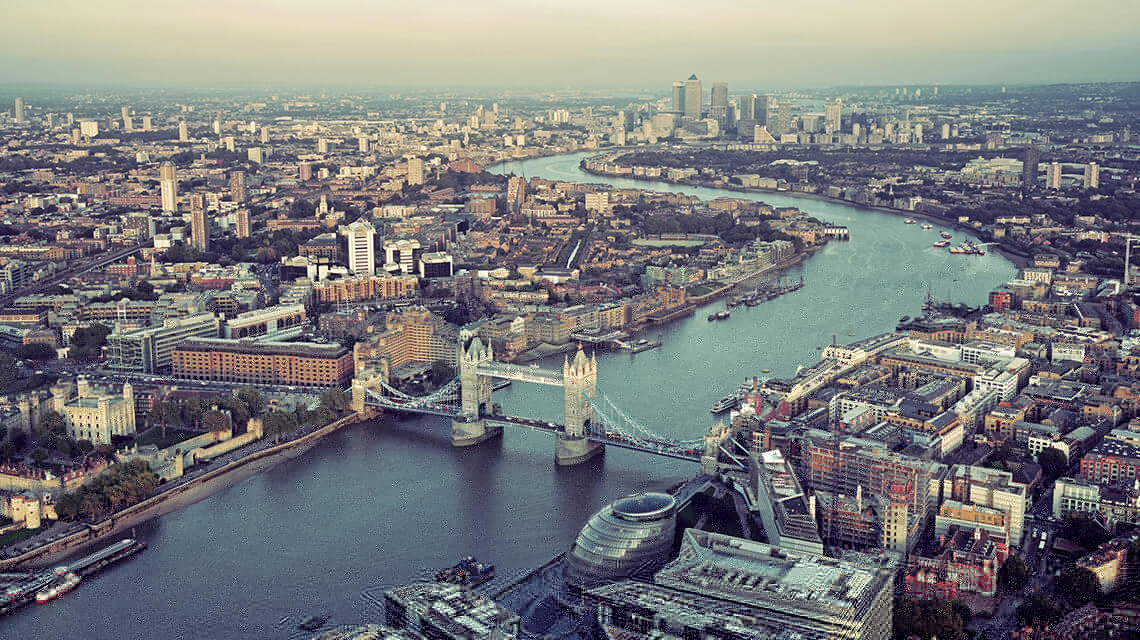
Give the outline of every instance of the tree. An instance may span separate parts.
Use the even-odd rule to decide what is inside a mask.
[[[202,416],[201,421],[204,427],[213,432],[218,431],[225,431],[231,429],[231,417],[226,413],[216,409],[212,409],[205,412]]]
[[[30,456],[34,462],[38,465],[42,465],[46,461],[48,457],[48,453],[43,447],[38,447],[30,452]]]
[[[29,344],[21,345],[17,351],[17,355],[21,358],[44,361],[45,360],[53,360],[56,356],[55,348],[48,344],[42,343],[33,343]]]
[[[1068,465],[1068,461],[1066,455],[1059,449],[1052,447],[1048,447],[1041,450],[1037,457],[1037,461],[1041,468],[1047,482],[1052,482],[1062,475],[1065,471]]]
[[[265,435],[273,435],[277,443],[282,434],[290,432],[296,428],[297,422],[294,416],[289,413],[278,411],[271,411],[263,416],[263,431]]]
[[[99,324],[94,324],[76,330],[71,340],[71,354],[74,359],[83,360],[90,360],[99,357],[107,337],[112,331],[110,327]]]
[[[170,402],[158,402],[152,409],[147,418],[147,423],[151,425],[157,424],[161,425],[161,430],[162,438],[165,439],[167,424],[173,423],[178,425],[181,421],[181,410],[178,405]]]
[[[1015,591],[1024,587],[1028,582],[1030,575],[1028,567],[1022,558],[1015,554],[1011,554],[1003,563],[999,569],[998,574],[998,578],[1002,586],[1009,591]]]
[[[455,374],[453,367],[442,361],[436,361],[432,363],[431,373],[432,371],[432,382],[438,386],[451,379]]]
[[[1054,623],[1060,617],[1060,613],[1054,603],[1045,596],[1039,593],[1033,593],[1015,609],[1019,624],[1026,625],[1042,626]]]
[[[351,397],[346,393],[338,389],[329,389],[321,393],[320,400],[321,407],[335,412],[350,409],[352,405]]]
[[[15,381],[17,374],[16,360],[8,354],[0,353],[0,390],[5,388]]]
[[[924,599],[905,596],[895,599],[893,622],[893,634],[895,638],[904,639],[915,637],[928,640],[935,636],[941,640],[959,640],[964,638],[963,629],[964,623],[951,602],[937,599]]]
[[[1108,541],[1112,536],[1098,523],[1083,513],[1070,513],[1065,518],[1062,531],[1063,536],[1076,542],[1086,549],[1091,550]]]
[[[250,387],[246,387],[238,390],[234,393],[236,398],[245,404],[246,408],[250,415],[258,415],[264,410],[265,406],[264,398],[258,389]]]
[[[45,416],[39,427],[41,432],[59,435],[66,433],[67,422],[65,416],[56,411],[49,411]]]
[[[1071,563],[1063,568],[1057,582],[1058,590],[1064,593],[1077,605],[1083,605],[1100,596],[1100,585],[1096,575],[1087,569]]]

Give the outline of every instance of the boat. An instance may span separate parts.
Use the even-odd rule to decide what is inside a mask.
[[[941,240],[943,241],[938,241],[933,243],[933,247],[940,248],[944,248],[949,246],[950,242],[947,240]]]
[[[769,369],[762,369],[761,373],[770,373],[771,370]]]
[[[921,228],[925,230],[929,230],[933,229],[933,225],[928,223],[921,224]]]
[[[857,334],[854,332],[849,332],[849,334],[848,335],[853,337],[854,336]]]
[[[940,236],[945,239],[948,240],[952,238],[952,234],[944,231],[940,233]]]
[[[736,407],[740,397],[737,394],[733,393],[722,398],[715,402],[710,409],[710,412],[717,414],[722,413]]]
[[[328,621],[331,616],[326,614],[308,616],[298,624],[296,628],[305,631],[315,631],[319,629]]]
[[[715,313],[714,314],[710,314],[707,316],[707,320],[711,322],[717,320],[717,317]]]
[[[916,222],[915,220],[910,218],[906,218],[904,222],[906,223],[904,224],[916,224]]]
[[[81,580],[80,576],[72,572],[69,572],[59,580],[47,587],[37,592],[35,598],[37,603],[44,603],[60,595],[69,591],[79,584]]]
[[[730,312],[726,310],[723,310],[716,313],[715,316],[717,320],[722,320],[730,318]]]
[[[467,556],[451,567],[440,570],[436,575],[436,581],[452,584],[474,587],[494,577],[495,573],[495,565],[479,562],[472,556]]]

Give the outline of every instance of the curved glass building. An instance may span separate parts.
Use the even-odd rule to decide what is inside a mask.
[[[590,518],[578,535],[567,557],[566,582],[578,587],[587,587],[628,577],[639,573],[656,571],[667,562],[674,541],[676,525],[676,502],[672,496],[662,493],[642,493],[621,498],[606,506]]]

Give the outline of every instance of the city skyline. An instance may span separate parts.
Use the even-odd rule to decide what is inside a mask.
[[[679,3],[626,2],[616,6],[592,0],[569,7],[532,6],[518,0],[468,5],[449,1],[399,7],[344,0],[310,6],[299,2],[269,4],[259,0],[201,4],[198,13],[181,15],[130,0],[95,7],[66,0],[49,6],[21,5],[10,8],[10,18],[0,29],[0,57],[8,62],[0,73],[0,83],[43,82],[156,86],[260,86],[265,85],[421,87],[653,87],[670,82],[682,71],[737,86],[772,85],[793,87],[835,84],[1008,84],[1134,80],[1128,61],[1140,57],[1140,44],[1127,29],[1140,19],[1140,7],[1113,0],[1087,2],[1077,14],[1060,2],[959,3],[953,16],[932,16],[896,0],[854,6],[823,0],[783,8],[737,3],[713,14],[695,14]]]

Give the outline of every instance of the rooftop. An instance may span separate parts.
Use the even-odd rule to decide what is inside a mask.
[[[174,350],[179,351],[207,351],[265,355],[292,355],[304,357],[335,358],[352,354],[349,350],[338,344],[323,344],[300,342],[257,341],[252,339],[192,338],[184,341]]]

